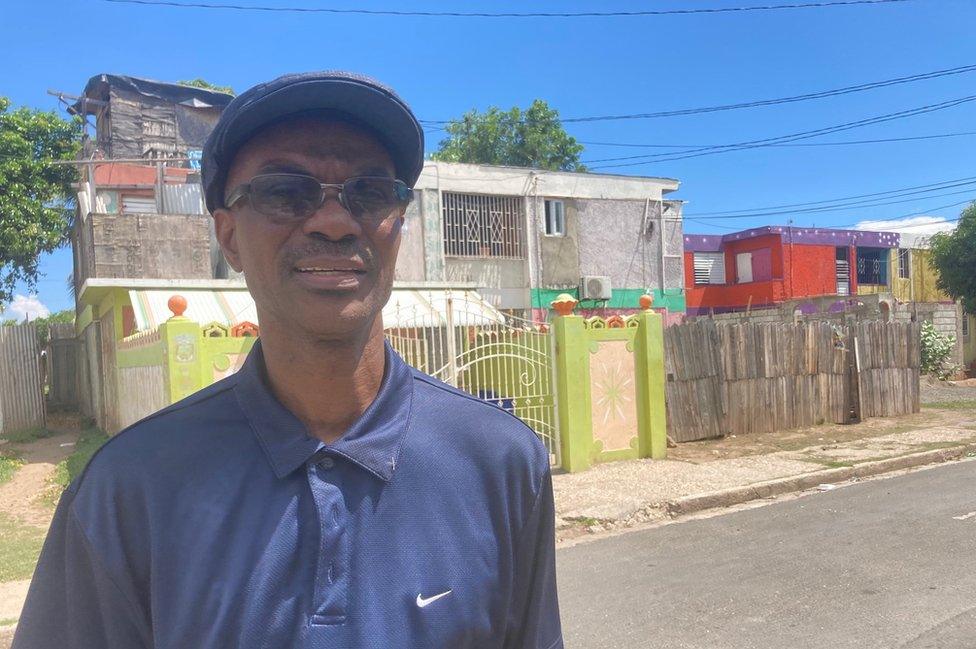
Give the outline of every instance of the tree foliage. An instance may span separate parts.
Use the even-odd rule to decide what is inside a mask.
[[[201,78],[197,78],[190,80],[181,80],[176,82],[180,85],[204,89],[231,95],[235,95],[233,88],[229,86],[222,86],[211,83]]]
[[[559,119],[558,112],[542,100],[536,99],[525,112],[516,106],[506,112],[493,106],[483,113],[473,110],[446,125],[447,137],[440,142],[439,150],[432,155],[432,159],[453,162],[514,166],[567,171],[586,171],[579,158],[584,147],[565,131]]]
[[[938,287],[952,298],[961,300],[964,308],[969,313],[976,314],[976,203],[972,203],[963,212],[955,230],[951,232],[934,234],[931,240],[931,264],[939,276],[937,283]]]
[[[66,121],[53,112],[44,112],[22,107],[11,111],[9,99],[0,96],[0,303],[9,302],[17,281],[25,281],[30,292],[35,289],[38,276],[38,261],[41,254],[51,252],[67,243],[72,218],[73,184],[76,178],[75,166],[50,164],[52,160],[73,160],[80,149],[81,120]]]

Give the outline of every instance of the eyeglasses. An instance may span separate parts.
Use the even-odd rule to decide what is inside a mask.
[[[307,175],[279,173],[258,175],[252,178],[250,182],[238,186],[227,199],[226,207],[230,208],[242,198],[247,197],[253,209],[277,223],[296,223],[309,217],[324,204],[329,189],[337,190],[339,204],[356,218],[362,221],[375,223],[387,218],[394,209],[408,204],[413,199],[413,190],[402,181],[384,177],[353,177],[340,184],[320,183],[316,178]]]

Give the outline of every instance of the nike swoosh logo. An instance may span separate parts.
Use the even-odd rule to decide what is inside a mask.
[[[420,608],[424,608],[436,601],[452,593],[452,589],[447,591],[439,594],[428,598],[423,598],[422,595],[418,593],[416,601],[416,605]]]

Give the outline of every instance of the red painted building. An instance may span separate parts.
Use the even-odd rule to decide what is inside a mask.
[[[899,248],[900,238],[898,233],[767,226],[724,235],[704,235],[686,234],[684,255],[687,311],[689,315],[725,312],[772,305],[799,298],[829,295],[856,295],[862,286],[869,293],[890,284],[889,270],[890,250]]]

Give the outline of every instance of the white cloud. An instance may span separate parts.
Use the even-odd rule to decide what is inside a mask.
[[[903,245],[908,246],[923,245],[932,234],[951,231],[956,228],[956,223],[947,221],[946,217],[934,216],[914,216],[900,219],[886,220],[867,220],[857,223],[854,229],[868,231],[880,231],[897,232],[901,234]]]
[[[26,296],[17,294],[4,311],[4,317],[13,317],[22,322],[26,317],[32,320],[50,315],[49,309],[35,296]]]

